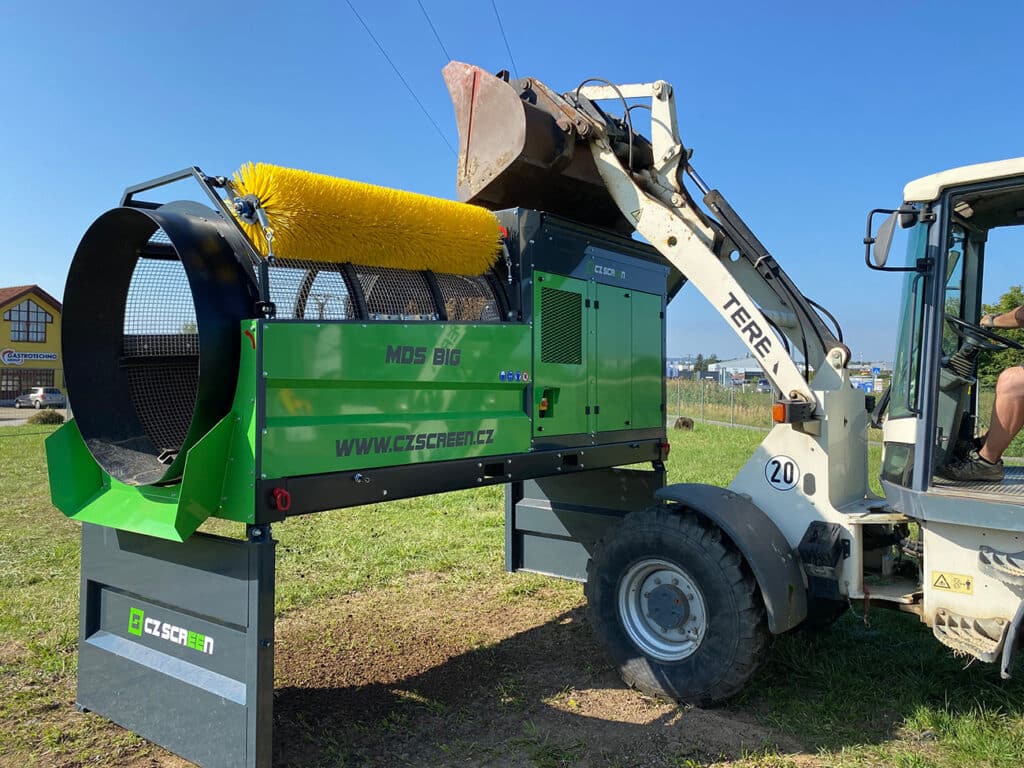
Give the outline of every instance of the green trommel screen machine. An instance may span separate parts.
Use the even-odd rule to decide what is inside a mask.
[[[63,347],[67,388],[74,417],[46,441],[52,500],[65,515],[83,523],[77,703],[203,766],[269,766],[271,762],[274,625],[274,546],[269,525],[299,515],[492,484],[505,484],[506,568],[585,580],[589,548],[625,513],[648,506],[665,479],[664,308],[684,280],[653,248],[623,235],[526,209],[497,211],[266,165],[249,165],[233,177],[210,177],[195,167],[129,188],[119,206],[101,215],[86,232],[74,257],[65,289]],[[168,184],[191,178],[204,201],[150,202]],[[197,530],[211,517],[244,524],[245,535],[230,539]]]

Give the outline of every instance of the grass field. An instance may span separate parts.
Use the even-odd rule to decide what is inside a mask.
[[[279,542],[275,765],[314,766],[370,765],[623,766],[746,766],[1020,766],[1024,761],[1024,683],[1001,683],[992,666],[955,659],[910,616],[873,610],[869,626],[852,612],[819,637],[797,633],[777,638],[767,667],[741,697],[720,710],[681,710],[624,689],[596,647],[582,618],[580,586],[527,575],[504,575],[501,490],[491,488],[297,518],[273,529]],[[185,766],[183,762],[94,716],[73,710],[77,600],[77,528],[49,506],[40,428],[25,427],[0,430],[0,758],[1,766]],[[673,433],[670,480],[725,484],[762,438],[754,431],[698,425],[693,432]],[[216,524],[220,532],[237,532],[237,527]]]

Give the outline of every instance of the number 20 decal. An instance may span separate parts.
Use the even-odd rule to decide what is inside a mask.
[[[790,457],[783,455],[771,457],[767,463],[765,469],[765,476],[768,483],[777,490],[785,491],[794,488],[800,479],[800,469],[796,462]]]

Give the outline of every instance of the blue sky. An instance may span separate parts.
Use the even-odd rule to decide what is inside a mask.
[[[727,196],[806,293],[838,314],[856,356],[892,358],[900,278],[868,272],[862,261],[863,222],[869,208],[898,205],[905,181],[946,167],[1023,155],[1024,101],[1019,96],[1021,4],[1008,2],[810,3],[637,3],[569,3],[497,0],[520,76],[534,76],[558,90],[569,90],[590,75],[625,82],[665,79],[675,83],[683,135],[703,176]],[[248,160],[260,160],[448,197],[454,196],[455,159],[343,2],[19,3],[7,0],[0,25],[0,169],[1,285],[37,283],[59,297],[77,241],[94,218],[116,204],[124,186],[195,163],[211,174],[228,174]],[[351,0],[454,146],[458,140],[440,69],[446,60],[415,0]],[[451,56],[494,70],[511,66],[489,1],[421,0]],[[700,296],[687,288],[670,309],[669,353],[738,355],[742,346]],[[1020,279],[1010,255],[988,268],[991,299]]]

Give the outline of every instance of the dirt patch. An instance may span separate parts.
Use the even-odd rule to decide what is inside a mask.
[[[494,584],[457,589],[446,583],[419,583],[404,592],[354,596],[285,619],[278,624],[275,766],[356,765],[478,765],[482,766],[579,765],[678,765],[689,759],[697,764],[733,759],[768,748],[799,749],[735,712],[680,709],[625,688],[593,640],[583,617],[579,591],[547,589],[509,601],[509,577]]]
[[[412,577],[404,588],[347,596],[286,616],[277,623],[274,767],[316,768],[320,766],[493,766],[497,768],[576,766],[666,766],[722,764],[765,749],[800,752],[799,744],[787,743],[746,714],[730,710],[681,709],[625,688],[593,639],[584,619],[580,589],[508,576],[469,585],[428,575]],[[25,765],[30,753],[35,765],[68,768],[97,764],[127,768],[184,768],[190,764],[93,715],[78,714],[73,705],[72,681],[64,680],[46,703],[21,712],[20,722],[10,724],[26,735],[13,762],[0,755],[0,766]]]
[[[21,660],[26,654],[26,650],[23,644],[12,640],[13,641],[0,641],[0,670],[7,666],[13,666]]]

